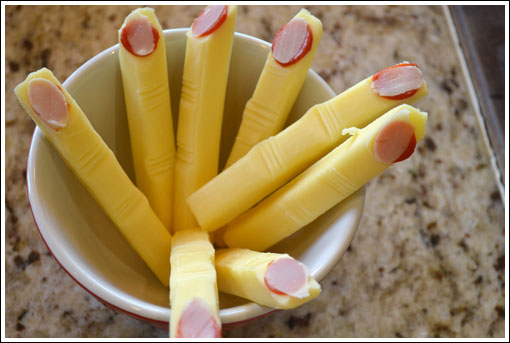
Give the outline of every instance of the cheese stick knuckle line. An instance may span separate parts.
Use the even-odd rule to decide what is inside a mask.
[[[343,129],[351,127],[364,127],[394,107],[404,103],[413,103],[427,94],[428,88],[417,66],[409,63],[402,63],[395,66],[383,69],[375,79],[380,81],[373,90],[374,76],[369,77],[326,102],[313,106],[297,121],[279,133],[256,144],[249,152],[189,196],[188,203],[200,226],[208,231],[213,231],[227,224],[301,172],[348,138],[342,134]],[[391,99],[378,94],[382,91],[386,95],[391,94]],[[396,74],[396,78],[388,77],[387,73]],[[277,153],[272,152],[276,145]]]
[[[106,160],[112,157],[113,153],[111,150],[105,150],[101,144],[95,144],[91,149],[86,151],[77,161],[77,166],[82,171],[83,175],[90,177],[95,177],[97,173],[101,173],[101,168],[98,167]]]
[[[152,177],[156,177],[160,175],[167,175],[169,172],[173,174],[173,170],[175,159],[174,160],[175,155],[174,152],[164,152],[157,156],[153,156],[146,159],[145,163],[147,171],[148,176]],[[167,210],[171,212],[171,208]]]
[[[177,231],[172,240],[172,249],[170,257],[171,268],[170,283],[170,302],[171,306],[170,329],[170,337],[194,338],[199,337],[221,337],[221,324],[219,316],[218,290],[216,281],[215,260],[215,252],[207,233],[198,227]]]
[[[227,168],[243,156],[255,145],[261,141],[277,133],[282,129],[305,80],[312,62],[322,34],[322,25],[320,21],[303,8],[292,20],[282,27],[275,37],[253,95],[247,103],[244,110],[241,124],[226,165]]]
[[[342,120],[336,113],[334,109],[330,103],[325,103],[324,106],[317,106],[316,110],[318,113],[318,118],[323,128],[325,133],[333,140],[341,135],[342,130],[345,126],[342,121]]]
[[[237,10],[237,6],[228,6],[207,6],[200,15],[196,18],[187,34],[187,39],[177,133],[177,149],[174,181],[175,185],[174,198],[174,230],[180,230],[198,225],[186,201],[189,195],[212,178],[218,174],[219,152],[224,104]]]
[[[129,179],[112,152],[93,128],[80,107],[49,70],[44,68],[28,75],[26,79],[15,88],[15,93],[22,106],[43,132],[48,140],[77,177],[91,194],[134,249],[164,285],[168,287],[170,267],[168,259],[170,252],[171,236],[150,206],[148,200]],[[53,118],[63,125],[56,128],[50,125]],[[67,104],[65,112],[63,109],[63,101]],[[46,101],[55,105],[50,107]]]
[[[286,199],[281,202],[278,206],[282,212],[283,212],[293,220],[296,224],[301,225],[305,223],[309,222],[313,215],[304,207],[300,203],[295,202],[291,199]],[[229,227],[228,225],[226,231]]]
[[[276,175],[278,171],[284,169],[286,161],[285,160],[277,141],[273,137],[269,137],[267,145],[262,145],[258,146],[258,151],[264,164],[268,171],[272,175]]]
[[[318,296],[321,290],[320,285],[313,279],[305,265],[295,260],[287,254],[263,253],[245,249],[228,248],[216,250],[216,268],[219,291],[248,299],[262,305],[280,309],[291,309],[301,305]]]
[[[361,130],[344,130],[345,133],[354,135],[286,185],[227,225],[223,235],[223,240],[228,247],[243,248],[262,251],[277,243],[311,222],[335,205],[347,197],[394,163],[407,158],[414,152],[415,145],[424,137],[427,114],[409,105],[404,104],[394,108]]]
[[[264,103],[259,103],[255,100],[248,103],[245,109],[246,121],[250,124],[252,128],[257,129],[262,129],[270,127],[275,124],[278,118],[278,113],[274,110],[270,108],[265,107]],[[240,139],[244,138],[241,135]]]
[[[333,168],[325,169],[320,172],[320,176],[319,180],[327,184],[326,185],[339,194],[343,194],[352,193],[357,189],[356,185],[352,182],[344,175],[339,171]]]
[[[149,8],[142,8],[135,10],[128,15],[118,32],[119,42],[119,59],[122,78],[137,186],[144,193],[152,207],[169,232],[172,224],[175,145],[168,78],[165,41],[161,27],[153,9]]]

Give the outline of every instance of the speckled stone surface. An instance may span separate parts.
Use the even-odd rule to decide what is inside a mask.
[[[323,21],[324,32],[313,67],[338,93],[384,67],[406,59],[419,65],[430,87],[430,95],[416,105],[429,113],[428,133],[412,158],[391,168],[369,183],[363,217],[350,247],[338,265],[321,283],[323,291],[317,299],[295,310],[279,312],[256,322],[224,333],[225,337],[504,337],[504,297],[504,209],[467,91],[443,12],[442,7],[378,7],[306,6]],[[99,6],[6,6],[6,153],[6,209],[5,228],[6,250],[6,337],[167,337],[167,332],[106,308],[81,288],[61,269],[46,248],[37,231],[30,212],[26,192],[26,160],[34,125],[17,102],[12,90],[30,72],[46,65],[63,81],[80,65],[101,51],[116,43],[117,31],[125,16],[135,7]],[[300,10],[295,6],[240,6],[236,30],[270,41],[279,28]],[[188,27],[202,8],[194,6],[154,6],[164,28]]]

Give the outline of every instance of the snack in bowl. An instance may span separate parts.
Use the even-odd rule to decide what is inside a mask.
[[[131,181],[120,165],[115,156],[94,129],[80,107],[55,77],[50,70],[44,68],[28,75],[26,79],[15,88],[15,93],[20,103],[63,159],[116,225],[133,248],[141,257],[159,279],[163,285],[168,286],[170,273],[168,259],[170,252],[171,236],[150,206],[146,197]]]
[[[50,251],[62,267],[85,291],[116,311],[128,315],[164,329],[169,327],[170,308],[168,298],[169,289],[161,283],[123,237],[117,228],[51,146],[40,128],[36,128],[31,144],[27,168],[27,190],[33,215],[41,236]],[[75,98],[93,126],[114,153],[131,180],[135,180],[118,54],[118,44],[105,50],[80,67],[63,83],[63,87]],[[348,247],[361,218],[365,196],[365,187],[295,235],[270,249],[274,252],[287,253],[305,264],[314,278],[319,282],[332,270]],[[272,45],[257,38],[235,32],[225,114],[227,119],[222,135],[227,141],[222,142],[223,161],[227,159],[230,146],[228,141],[233,142],[236,131],[230,127],[231,121],[240,120],[244,106],[252,94]],[[220,317],[223,330],[242,325],[276,311],[245,299],[219,292]],[[179,95],[185,51],[187,29],[164,30],[171,95]],[[332,97],[334,93],[315,71],[309,70],[303,89],[289,117],[289,121],[295,121],[309,108]],[[174,117],[178,112],[176,107],[172,107]]]
[[[169,231],[172,224],[174,163],[175,155],[175,143],[171,110],[171,99],[169,90],[165,41],[163,37],[163,32],[153,9],[147,8],[142,8],[134,11],[126,18],[118,33],[119,37],[119,59],[123,85],[137,187],[145,194],[152,208]]]
[[[173,231],[197,226],[196,221],[186,202],[187,197],[205,183],[217,175],[219,160],[221,134],[224,105],[237,10],[237,6],[233,5],[226,6],[217,5],[206,7],[196,19],[187,34],[187,41],[177,131],[177,152],[175,170],[174,218]]]
[[[71,110],[74,106],[79,109],[77,104],[53,77],[46,80],[34,81],[34,92],[26,91],[21,91],[20,101],[27,111],[34,119],[47,138],[67,162],[80,180],[85,184],[90,192],[111,218],[113,222],[126,237],[135,250],[149,265],[158,263],[166,269],[166,274],[157,268],[151,267],[158,276],[163,285],[167,286],[170,278],[170,289],[171,307],[168,306],[168,287],[164,287],[151,275],[147,276],[143,270],[139,273],[139,266],[131,260],[123,264],[120,271],[116,270],[119,261],[126,262],[119,258],[123,252],[113,250],[101,255],[112,259],[97,262],[93,254],[84,255],[83,260],[87,263],[87,259],[95,259],[94,267],[99,269],[99,287],[110,291],[113,287],[120,296],[114,295],[113,299],[123,304],[113,303],[116,308],[131,314],[139,310],[138,306],[143,307],[143,311],[137,312],[142,314],[150,312],[150,318],[166,325],[172,337],[196,337],[200,336],[217,337],[221,336],[221,326],[226,324],[245,321],[270,312],[273,309],[287,309],[296,307],[318,296],[320,292],[320,287],[317,281],[321,280],[338,260],[348,244],[358,223],[363,200],[360,196],[344,200],[343,212],[329,211],[330,215],[320,217],[327,218],[330,222],[320,224],[321,220],[315,221],[325,229],[319,233],[310,229],[311,237],[300,241],[300,245],[296,248],[297,254],[288,246],[280,245],[271,248],[272,253],[251,251],[240,249],[216,250],[216,261],[212,258],[214,254],[213,246],[208,240],[206,231],[202,228],[188,228],[193,221],[187,222],[172,238],[150,207],[149,202],[137,188],[131,183],[110,150],[106,162],[101,161],[92,156],[88,168],[94,169],[94,162],[101,166],[105,164],[96,177],[83,178],[72,162],[79,157],[80,151],[75,148],[82,149],[92,142],[101,145],[101,151],[108,148],[88,122],[83,112]],[[192,102],[186,104],[186,98],[190,96],[190,79],[194,80],[194,84],[203,85],[198,80],[203,77],[202,73],[208,70],[216,77],[207,80],[213,84],[218,81],[218,89],[210,88],[221,93],[221,88],[226,85],[227,78],[240,88],[244,86],[247,76],[254,73],[245,66],[258,57],[261,65],[268,55],[260,55],[260,50],[269,53],[269,49],[264,50],[262,42],[250,37],[252,48],[244,55],[238,53],[246,48],[234,49],[235,41],[247,43],[248,37],[233,32],[235,16],[235,6],[208,6],[187,31],[188,43],[187,48],[191,49],[193,44],[189,44],[191,36],[206,43],[212,41],[216,33],[220,33],[225,26],[232,30],[232,36],[229,44],[227,39],[222,40],[224,44],[217,48],[213,54],[207,58],[201,57],[200,53],[186,53],[183,73],[178,63],[174,63],[178,58],[168,55],[169,51],[178,53],[178,49],[171,50],[177,46],[184,47],[185,37],[174,32],[162,32],[166,42],[180,42],[166,47],[167,57],[167,65],[175,69],[168,69],[170,84],[176,80],[175,74],[184,75],[181,93],[176,92],[178,100],[180,95],[181,110]],[[379,104],[376,100],[371,98],[371,106],[378,109],[395,106],[404,101],[414,100],[426,94],[426,85],[421,78],[421,73],[415,66],[405,65],[400,65],[392,68],[385,69],[372,77],[371,82],[366,84],[342,101],[342,96],[335,97],[331,102],[342,108],[347,107],[352,113],[356,112],[357,100],[363,99],[368,88],[373,96],[380,98],[384,105]],[[134,40],[128,40],[131,34],[128,29],[132,23],[130,19],[126,21],[126,26],[120,31],[121,46],[107,50],[115,52],[119,49],[126,48],[126,56],[140,57],[144,59],[157,51],[157,44],[150,45],[151,35],[155,44],[155,31],[160,32],[149,27],[146,19],[136,16],[133,20],[141,26],[142,33],[130,37]],[[303,94],[296,101],[296,106],[301,109],[295,114],[294,120],[311,107],[314,114],[322,119],[328,119],[317,112],[317,108],[312,105],[322,103],[333,96],[328,86],[318,77],[310,70],[303,86]],[[214,125],[221,125],[221,119],[206,116],[200,119],[191,120],[190,116],[186,125],[182,126],[191,145],[197,144],[196,133],[201,132],[200,139],[211,139],[216,144],[215,134],[211,133],[205,124],[210,118]],[[199,96],[205,96],[205,101],[198,101],[198,105],[207,105],[223,107],[223,102],[229,106],[224,112],[228,114],[233,102],[235,107],[240,114],[249,97],[243,98],[244,104],[240,104],[239,96],[233,101],[231,95],[229,104],[228,93],[226,100],[214,98],[211,92],[199,92]],[[211,66],[204,71],[202,63],[190,66],[188,59],[196,58],[206,64],[221,55],[221,62],[229,61],[237,53],[234,65],[228,67],[235,72],[230,74],[225,70],[220,73]],[[65,145],[59,145],[54,142],[65,137],[70,127],[77,130],[85,127],[88,134],[82,137],[77,135],[80,139],[79,143],[70,144],[71,150],[63,152]],[[296,54],[292,52],[297,45],[290,45],[290,51],[279,51],[274,55],[284,64],[297,65],[300,61],[296,56],[304,55],[301,51]],[[383,143],[373,146],[376,157],[382,162],[394,162],[394,150],[386,148]],[[93,239],[85,239],[83,245],[89,245],[88,251],[106,251],[112,241],[98,242],[95,230],[92,234]],[[142,199],[131,207],[131,202],[127,200],[128,204],[121,203],[118,207],[124,208],[119,213],[107,206],[113,206],[119,202],[118,198],[129,192]],[[299,140],[307,140],[310,145],[316,144],[312,139],[318,139],[320,144],[324,144],[320,135],[316,136],[305,136],[292,138],[286,143],[298,146]],[[129,87],[136,86],[129,76],[125,78],[123,73],[121,82],[116,89],[124,89],[124,94],[128,94],[125,83],[129,83]],[[307,186],[298,187],[299,193],[313,192],[316,177],[311,177]],[[325,240],[331,241],[332,234],[334,234],[334,246],[326,252],[319,251]],[[107,266],[108,272],[115,273],[116,277],[110,279],[101,277],[107,274],[102,267],[110,262],[116,266]],[[388,129],[380,131],[381,137],[391,136],[395,129],[392,125]],[[115,54],[102,59],[115,62],[115,69],[120,66]],[[271,165],[254,164],[260,172],[267,172]],[[183,175],[193,177],[202,173],[201,169],[193,168],[187,170],[194,173]],[[224,193],[220,201],[227,201],[232,196],[237,197],[238,193]],[[104,111],[93,113],[86,111],[92,117],[109,117],[104,115]],[[257,303],[247,303],[238,297],[229,298],[227,294],[234,294]],[[312,247],[313,256],[302,252],[305,245]],[[306,126],[315,121],[308,119],[314,115],[307,115],[308,124],[304,124],[299,121],[294,126]],[[122,32],[125,32],[130,46],[124,46],[122,40]],[[360,119],[368,121],[375,119],[363,112]],[[190,157],[185,145],[184,151],[179,156],[186,159]],[[41,142],[41,133],[37,129],[34,141]],[[244,184],[254,183],[249,175],[245,175]],[[95,73],[89,74],[88,82],[94,77],[98,78],[97,68]],[[247,156],[257,149],[266,140],[253,147]],[[40,209],[36,208],[34,212],[34,218],[40,217]],[[76,127],[73,123],[77,118],[84,123]],[[319,125],[313,124],[311,130],[319,132]],[[212,159],[217,171],[218,161],[217,156]],[[301,37],[300,43],[304,43],[306,49],[308,40]],[[216,275],[218,279],[218,287],[222,294],[218,294],[216,287]],[[410,138],[408,129],[402,140]],[[178,132],[181,132],[181,117],[179,113],[179,125]],[[166,292],[166,297],[164,301],[160,301],[161,295]],[[114,279],[116,283],[114,287],[110,286],[109,282]],[[322,87],[322,91],[314,93],[311,89],[317,89]],[[397,127],[396,133],[404,132],[401,127]],[[396,78],[402,80],[396,84],[391,81]],[[33,170],[29,170],[27,174],[32,179]],[[81,281],[90,275],[79,275]],[[114,144],[120,145],[127,140],[120,140]],[[88,217],[90,213],[80,212],[84,217]],[[230,170],[236,166],[237,162],[225,170]],[[344,103],[350,99],[351,108]],[[350,133],[359,134],[356,130],[350,129]],[[283,253],[274,253],[279,249],[283,249]],[[292,255],[299,259],[302,263],[290,257]],[[172,272],[169,277],[170,264],[172,264]],[[327,137],[328,141],[339,138]],[[317,192],[325,191],[320,186]],[[312,55],[309,50],[305,58]],[[244,56],[245,60],[240,60],[238,56]],[[22,89],[23,82],[16,90]],[[60,232],[68,231],[59,227]],[[116,75],[115,70],[108,75]],[[200,150],[198,154],[204,154],[204,150]],[[128,283],[128,288],[120,289]],[[170,252],[170,240],[172,245],[172,252]],[[145,317],[135,314],[139,319]],[[126,101],[127,108],[132,106]],[[28,96],[22,92],[34,94]],[[202,126],[202,131],[198,130],[198,126]],[[326,131],[333,128],[326,126]],[[407,150],[397,158],[406,154]],[[250,79],[257,80],[253,75]],[[88,67],[92,69],[93,62]],[[332,199],[338,203],[338,198]],[[256,58],[252,54],[259,54]],[[44,208],[44,201],[40,207]],[[72,105],[66,110],[68,104]],[[269,159],[275,157],[268,155]],[[275,160],[276,164],[282,162]],[[87,182],[92,183],[91,188]],[[40,177],[37,182],[42,182]],[[184,33],[183,29],[178,33]],[[151,132],[145,132],[146,136]],[[242,157],[238,162],[246,158]],[[294,176],[288,176],[289,180]],[[362,180],[358,186],[362,186]],[[119,192],[116,188],[122,188]],[[216,206],[211,202],[210,206]],[[145,237],[147,231],[149,236]],[[101,229],[106,228],[100,225]],[[181,181],[186,182],[185,178]]]
[[[226,164],[226,168],[243,156],[256,144],[266,138],[278,133],[283,127],[290,111],[301,89],[316,52],[322,33],[322,25],[321,21],[309,13],[306,9],[302,9],[294,18],[282,27],[275,36],[272,47],[258,81],[253,95],[247,103],[243,113],[242,121],[235,141]]]
[[[330,151],[348,138],[341,133],[344,128],[355,127],[362,128],[392,108],[404,103],[412,103],[426,95],[428,91],[427,85],[423,79],[421,72],[415,64],[401,63],[367,78],[328,101],[314,106],[300,119],[276,135],[268,138],[257,144],[244,156],[189,196],[188,203],[200,226],[208,231],[214,231],[227,224]]]

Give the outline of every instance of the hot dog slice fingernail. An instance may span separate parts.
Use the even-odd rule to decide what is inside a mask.
[[[401,100],[412,96],[421,88],[424,82],[422,74],[416,64],[406,63],[402,63],[397,65],[385,68],[373,76],[372,81],[372,90],[380,96],[393,100]]]
[[[283,66],[294,64],[306,55],[310,50],[312,45],[313,37],[311,30],[305,19],[301,18],[295,18],[281,28],[279,32],[275,36],[272,46],[272,53],[276,61]]]
[[[307,289],[303,289],[307,284],[307,279],[308,277],[305,269],[301,263],[291,258],[280,258],[280,259],[270,262],[266,271],[264,279],[266,286],[274,293],[300,297],[309,295]]]
[[[154,28],[147,17],[143,15],[138,15],[132,17],[122,30],[121,41],[125,48],[131,53],[141,57],[149,55],[155,50],[159,39],[159,34],[156,28]]]
[[[194,36],[198,37],[202,37],[207,35],[213,32],[220,27],[222,23],[226,20],[227,16],[227,6],[221,5],[212,5],[206,7],[194,21],[192,27],[192,32]]]
[[[206,302],[199,298],[193,298],[187,304],[181,314],[178,325],[176,338],[221,338],[221,328],[212,314]]]
[[[414,152],[414,148],[416,144],[416,140],[414,132],[414,128],[411,124],[404,121],[392,121],[383,127],[379,132],[374,143],[374,153],[377,160],[383,163],[389,164],[401,161],[409,157]]]
[[[69,118],[67,102],[63,93],[54,83],[46,79],[41,78],[37,78],[30,81],[28,85],[28,98],[31,105],[34,110],[47,125],[56,130],[66,126]]]

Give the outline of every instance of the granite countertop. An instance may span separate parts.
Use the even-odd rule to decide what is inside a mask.
[[[428,131],[413,157],[391,168],[370,182],[367,187],[364,214],[351,245],[338,265],[321,283],[323,290],[318,298],[294,310],[278,312],[268,317],[224,333],[224,337],[504,337],[504,271],[505,267],[504,207],[465,82],[442,6],[372,6],[352,7],[334,6],[305,6],[323,21],[324,32],[312,68],[322,76],[338,93],[384,67],[407,59],[419,65],[430,88],[429,96],[417,103],[417,107],[429,113]],[[118,27],[134,6],[6,6],[5,50],[6,96],[5,125],[6,129],[5,306],[5,337],[169,337],[167,332],[106,308],[73,281],[58,265],[45,246],[37,231],[30,212],[26,191],[26,160],[34,125],[17,102],[12,90],[29,73],[46,65],[62,82],[79,66],[102,50],[116,44]],[[239,6],[236,30],[269,41],[281,26],[298,12],[298,6]],[[164,28],[188,27],[202,8],[194,6],[154,6]]]

